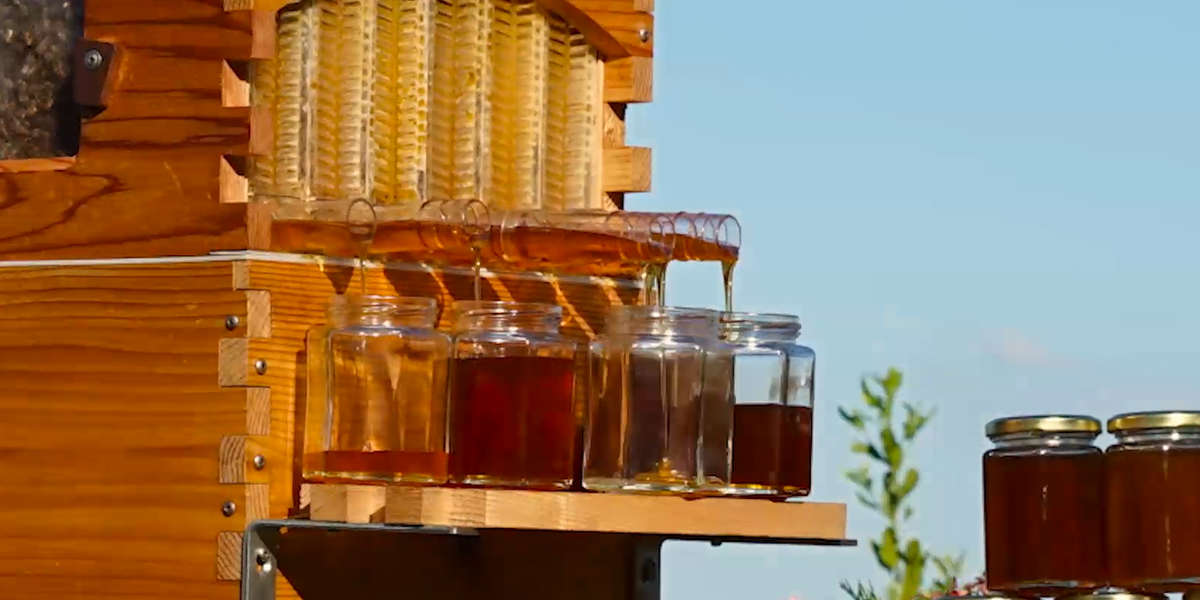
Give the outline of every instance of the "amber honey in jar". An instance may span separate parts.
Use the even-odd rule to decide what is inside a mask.
[[[1125,588],[1157,592],[1181,592],[1200,588],[1200,411],[1129,413],[1108,420],[1108,429],[1118,439],[1105,453],[1108,569],[1112,582]]]
[[[561,307],[547,304],[487,301],[468,301],[455,303],[456,318],[450,389],[450,480],[457,484],[542,489],[569,489],[574,481],[576,426],[574,395],[575,344],[559,334]]]
[[[450,337],[433,329],[438,307],[433,299],[364,295],[337,296],[330,306],[328,326],[314,329],[308,340],[309,385],[303,474],[308,479],[322,481],[359,480],[434,484],[446,482],[447,460],[445,444],[447,365],[450,349]]]
[[[1098,588],[1106,583],[1103,526],[1103,454],[1093,443],[1101,429],[1099,420],[1082,416],[1030,416],[998,419],[988,423],[985,430],[995,447],[984,454],[983,461],[987,585],[990,589],[1023,595],[1052,596]]]

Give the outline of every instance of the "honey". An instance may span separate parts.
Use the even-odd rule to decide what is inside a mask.
[[[1109,430],[1118,436],[1117,443],[1107,449],[1105,456],[1108,565],[1112,582],[1124,588],[1155,592],[1180,592],[1200,588],[1200,494],[1195,493],[1200,481],[1200,412],[1175,412],[1171,413],[1136,413],[1118,416],[1109,421]]]
[[[733,438],[731,487],[744,489],[752,494],[757,492],[785,496],[806,495],[811,491],[812,469],[812,407],[800,406],[737,404],[733,410]]]
[[[466,301],[455,303],[455,330],[450,399],[450,480],[457,484],[542,489],[569,489],[574,482],[577,427],[575,400],[575,344],[559,335],[562,307],[535,303]]]
[[[529,356],[461,358],[454,361],[451,404],[453,412],[451,431],[451,480],[457,483],[552,489],[568,489],[573,481],[575,426],[573,398],[574,368],[572,359]]]
[[[1102,587],[1107,581],[1104,548],[1103,455],[1091,442],[1099,432],[1099,422],[1085,417],[1026,417],[993,421],[987,431],[998,446],[983,457],[987,578],[988,588],[1021,594],[1049,596]]]

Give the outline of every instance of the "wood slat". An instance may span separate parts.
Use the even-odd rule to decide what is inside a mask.
[[[846,537],[846,508],[844,504],[807,502],[783,503],[742,499],[712,498],[695,500],[669,496],[421,487],[387,486],[382,521],[388,523],[484,528],[656,534],[694,536],[727,536],[838,541]],[[319,520],[340,520],[363,522],[380,519],[373,504],[363,503],[350,512],[344,503],[317,504],[313,503],[312,518]],[[338,485],[326,492],[313,485],[314,498],[327,493],[343,499],[357,486]],[[360,492],[378,495],[377,487]]]
[[[623,148],[605,148],[603,156],[603,172],[604,176],[603,189],[607,192],[644,192],[650,190],[651,180],[651,148],[639,147],[625,147]]]
[[[653,93],[653,61],[650,57],[632,56],[624,58],[610,60],[605,62],[604,86],[604,98],[606,102],[637,103],[651,102]]]

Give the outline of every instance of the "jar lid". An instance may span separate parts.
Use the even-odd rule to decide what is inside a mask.
[[[1166,596],[1162,594],[1154,594],[1128,591],[1120,588],[1106,587],[1094,591],[1090,593],[1073,594],[1061,597],[1057,600],[1166,600]]]
[[[1186,427],[1200,427],[1200,411],[1150,411],[1118,414],[1107,421],[1107,427],[1109,432],[1152,429],[1168,429]]]
[[[1022,433],[1088,433],[1097,434],[1101,432],[1101,421],[1089,416],[1075,415],[1034,415],[1001,418],[990,421],[985,428],[986,436],[991,437]]]

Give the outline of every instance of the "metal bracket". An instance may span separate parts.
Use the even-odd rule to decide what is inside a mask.
[[[278,555],[284,535],[291,530],[359,531],[390,531],[400,534],[453,535],[468,536],[475,535],[474,530],[454,527],[410,526],[340,523],[292,519],[288,520],[261,520],[251,523],[247,528],[243,540],[241,590],[241,600],[275,600],[276,575],[280,571]]]
[[[76,46],[73,55],[73,91],[75,102],[93,116],[107,106],[106,97],[116,72],[116,62],[119,54],[115,45],[108,43],[85,39],[80,39]]]

